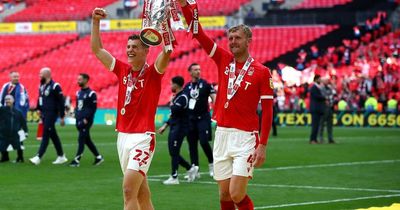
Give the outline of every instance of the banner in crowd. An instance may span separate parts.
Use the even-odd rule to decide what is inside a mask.
[[[367,112],[336,112],[333,116],[333,123],[335,126],[356,127],[400,127],[400,114],[396,113],[389,113]],[[275,121],[278,125],[291,126],[306,126],[311,125],[311,114],[309,113],[282,112],[277,114]],[[115,109],[98,109],[95,116],[94,124],[111,125],[115,125],[117,114]],[[156,126],[160,126],[169,118],[170,112],[169,107],[159,107],[157,110],[155,120]],[[29,111],[27,117],[28,122],[39,122],[39,117],[35,111]],[[69,122],[73,123],[75,120],[66,120],[67,124]]]
[[[77,29],[77,22],[75,21],[56,21],[52,22],[33,22],[32,25],[32,31],[35,32],[61,32],[76,31]]]
[[[15,32],[15,25],[17,24],[13,23],[0,23],[0,33],[11,33]]]
[[[400,127],[400,114],[396,113],[390,113],[368,112],[335,112],[333,115],[333,123],[335,126],[356,127]],[[311,114],[309,113],[283,112],[277,114],[275,121],[278,125],[294,126],[302,126],[311,125]]]
[[[9,23],[0,23],[0,33],[21,33],[42,32],[65,32],[76,31],[77,29],[77,22],[75,21],[55,21],[51,22],[31,22]]]
[[[101,20],[100,25],[100,29],[105,31],[114,30],[140,30],[141,28],[142,20],[140,19],[123,19],[119,20]]]

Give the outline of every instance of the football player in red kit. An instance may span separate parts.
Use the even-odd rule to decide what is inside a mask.
[[[249,52],[249,47],[252,37],[251,29],[245,25],[239,25],[229,29],[228,34],[229,51],[218,46],[204,32],[198,19],[198,9],[195,0],[179,0],[185,18],[193,35],[199,42],[207,53],[215,62],[218,68],[218,90],[213,118],[217,123],[213,152],[214,160],[214,179],[218,182],[220,198],[220,205],[222,210],[233,210],[237,207],[241,210],[255,209],[253,203],[247,194],[247,185],[253,174],[254,166],[259,167],[264,163],[266,154],[266,147],[272,122],[273,102],[273,88],[271,75],[269,69],[253,59]],[[262,110],[262,123],[260,129],[258,120],[257,107],[261,100]],[[259,138],[258,130],[262,130]]]
[[[117,147],[121,168],[124,174],[123,184],[124,204],[124,210],[147,210],[154,209],[151,200],[149,187],[146,178],[146,174],[148,170],[153,156],[155,145],[155,114],[161,89],[161,80],[169,61],[171,51],[166,52],[162,51],[159,55],[154,63],[149,65],[146,61],[149,50],[149,47],[143,43],[138,35],[133,35],[128,38],[126,49],[126,53],[128,58],[126,63],[117,59],[104,49],[100,37],[100,20],[106,17],[105,9],[97,8],[93,11],[92,18],[91,47],[93,52],[103,65],[117,76],[118,80],[118,100],[116,129],[118,132],[118,138]]]

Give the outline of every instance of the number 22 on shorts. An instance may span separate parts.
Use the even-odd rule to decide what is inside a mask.
[[[133,160],[137,161],[137,163],[138,161],[140,166],[142,165],[146,165],[148,160],[150,156],[148,152],[147,151],[139,150],[141,149],[137,149],[135,150],[136,154],[133,158]]]

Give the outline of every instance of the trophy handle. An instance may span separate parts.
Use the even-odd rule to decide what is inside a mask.
[[[162,35],[155,29],[150,27],[146,27],[142,29],[140,33],[140,37],[141,41],[147,45],[152,46],[157,46],[161,44],[162,40]]]

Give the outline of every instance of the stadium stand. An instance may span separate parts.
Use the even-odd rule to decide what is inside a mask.
[[[306,50],[302,53],[312,58],[305,63],[305,69],[300,71],[300,79],[304,82],[301,84],[290,84],[290,80],[284,79],[283,70],[289,66],[280,63],[274,75],[274,82],[277,89],[277,98],[280,110],[300,110],[299,103],[304,99],[308,105],[308,82],[307,78],[311,75],[320,75],[324,78],[331,80],[337,89],[336,100],[345,100],[349,106],[349,110],[356,111],[363,111],[365,102],[368,97],[375,97],[379,103],[377,111],[385,111],[386,109],[388,100],[393,98],[400,99],[400,62],[399,58],[400,48],[400,31],[390,32],[390,24],[381,23],[383,24],[375,26],[373,30],[365,30],[358,38],[350,39],[344,39],[341,46],[332,46],[327,49],[320,49],[314,44],[311,50]],[[317,52],[314,57],[311,52]]]
[[[198,2],[199,8],[202,8],[198,11],[204,16],[219,15],[230,15],[235,12],[239,10],[240,6],[251,1],[247,0],[237,0],[233,1],[229,0],[217,0],[219,1],[211,0],[201,0],[199,1]]]
[[[104,7],[112,3],[116,2],[116,0],[75,0],[71,1],[67,0],[36,0],[34,1],[30,1],[27,8],[21,11],[9,16],[5,18],[5,22],[12,22],[35,21],[46,21],[69,20],[82,20],[88,18],[95,7]]]
[[[262,62],[266,62],[271,60],[286,52],[324,35],[337,28],[337,26],[329,26],[317,25],[315,26],[278,27],[262,27],[253,29],[253,42],[251,52],[256,58]],[[215,64],[204,51],[197,47],[198,45],[195,40],[194,42],[187,42],[196,45],[191,49],[187,49],[186,47],[182,46],[183,51],[192,53],[185,53],[181,56],[177,57],[175,52],[172,57],[176,58],[171,61],[163,81],[163,87],[168,87],[170,79],[174,76],[179,75],[183,76],[187,82],[189,79],[189,75],[186,68],[193,62],[199,63],[202,67],[202,77],[205,78],[211,82],[217,82],[217,74]],[[99,101],[99,104],[103,105],[106,107],[112,107],[116,105],[115,94],[114,94],[118,87],[116,86],[102,90],[101,94],[109,95],[112,99],[110,99],[105,102]],[[227,47],[227,38],[220,35],[224,33],[224,30],[207,30],[207,33],[216,40],[217,44],[225,48]],[[171,94],[169,88],[164,88],[161,93],[159,105],[164,105],[168,103]],[[288,41],[286,42],[280,42],[283,35]],[[265,38],[267,33],[269,38]],[[150,55],[149,59],[154,55]]]
[[[344,5],[348,3],[352,2],[352,0],[305,0],[303,1],[297,5],[296,5],[291,9],[305,9],[322,8],[326,8],[333,7],[339,5]]]
[[[77,88],[74,82],[76,75],[81,72],[85,72],[96,76],[92,78],[91,86],[96,90],[101,90],[116,84],[116,79],[107,72],[101,64],[94,56],[90,48],[90,35],[77,40],[78,34],[47,34],[45,35],[6,35],[0,40],[2,52],[6,52],[0,59],[4,62],[1,67],[6,67],[10,64],[21,63],[21,64],[12,69],[17,69],[23,76],[20,81],[26,85],[30,93],[30,97],[35,101],[37,99],[38,75],[39,69],[46,66],[50,67],[54,73],[54,79],[61,83],[66,95],[73,96]],[[106,48],[116,57],[124,61],[126,57],[124,50],[127,38],[133,32],[106,32],[101,35]],[[185,31],[178,31],[175,34],[180,43],[172,55],[172,59],[191,52],[200,47],[197,43],[192,41]],[[161,47],[150,48],[148,60],[155,60]],[[211,37],[215,39],[224,34],[224,30],[208,30]],[[8,80],[8,74],[1,74],[0,83]],[[23,64],[21,61],[27,61]]]
[[[2,52],[0,58],[0,70],[7,68],[27,60],[41,55],[74,40],[78,38],[78,34],[74,33],[69,34],[36,34],[30,35],[26,34],[20,35],[0,35],[0,51]]]

